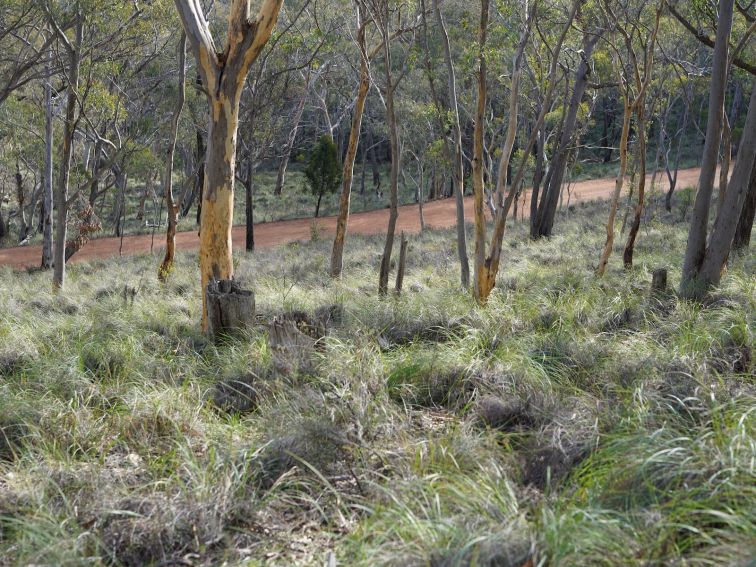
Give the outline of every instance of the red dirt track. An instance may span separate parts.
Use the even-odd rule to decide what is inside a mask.
[[[255,246],[270,247],[297,240],[309,240],[312,217],[255,224]],[[426,203],[423,208],[426,226],[437,228],[447,228],[456,225],[456,213],[454,199],[442,199]],[[379,234],[385,231],[388,220],[388,208],[350,215],[348,232],[362,234]],[[39,266],[41,258],[41,245],[0,249],[0,266],[9,265],[15,269],[25,269]],[[609,198],[614,188],[614,177],[573,183],[571,203]],[[118,256],[122,239],[115,237],[92,239],[69,262],[73,263]],[[417,205],[406,205],[399,208],[397,231],[418,232],[420,228]],[[123,237],[123,255],[136,255],[150,252],[151,235],[135,235]],[[199,241],[197,231],[181,232],[176,235],[176,245],[178,250],[198,249]],[[698,180],[699,168],[679,170],[677,187],[695,186]],[[317,218],[322,234],[333,235],[335,231],[335,216]],[[245,226],[236,226],[233,230],[233,244],[236,249],[244,248]],[[155,236],[155,251],[164,249],[165,236],[159,231]],[[465,197],[466,219],[472,219],[472,197]],[[666,175],[662,173],[657,176],[662,188],[666,189]]]

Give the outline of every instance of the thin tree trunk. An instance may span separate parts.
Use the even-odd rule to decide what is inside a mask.
[[[627,146],[629,134],[631,114],[630,101],[625,97],[623,116],[623,122],[620,140],[620,166],[618,174],[615,181],[615,186],[610,203],[610,208],[609,215],[606,227],[606,240],[600,258],[596,273],[600,277],[604,275],[606,266],[612,251],[614,240],[614,227],[617,210],[626,172],[627,164]]]
[[[386,87],[385,99],[386,103],[386,116],[389,133],[391,159],[389,180],[390,198],[390,211],[384,248],[380,269],[378,291],[380,295],[385,296],[388,291],[388,282],[391,258],[398,214],[398,178],[400,166],[399,140],[394,105],[394,87],[392,73],[392,64],[390,40],[388,29],[389,22],[388,3],[384,7],[384,18],[382,34],[384,56]]]
[[[52,92],[49,63],[47,63],[45,69],[44,89],[45,119],[45,148],[43,172],[43,213],[42,218],[43,230],[43,238],[41,267],[46,270],[53,266],[53,238],[52,234],[53,226],[52,222],[53,206],[53,117]]]
[[[245,188],[245,249],[248,251],[254,251],[255,246],[254,239],[254,214],[253,191],[253,165],[251,157],[247,162],[247,167],[244,184]]]
[[[335,237],[332,249],[330,268],[330,276],[335,277],[341,277],[343,268],[343,254],[349,216],[354,167],[361,131],[362,117],[370,86],[370,79],[368,55],[365,43],[365,29],[367,24],[363,20],[361,7],[358,3],[358,26],[357,43],[360,54],[360,76],[352,118],[348,144],[342,171],[342,186],[340,195]],[[363,154],[363,182],[364,180],[364,152]]]
[[[23,183],[23,177],[20,171],[19,159],[16,159],[16,172],[14,176],[16,187],[16,192],[18,207],[19,228],[18,239],[19,242],[23,242],[27,237],[29,229],[26,217],[26,198]]]
[[[83,17],[79,12],[76,19],[74,44],[68,46],[68,74],[67,101],[60,161],[60,170],[55,198],[56,217],[55,222],[53,290],[57,292],[65,286],[65,255],[67,231],[68,197],[68,190],[73,143],[77,120],[76,115],[78,86],[82,43],[83,39]]]
[[[542,125],[538,133],[534,149],[536,156],[536,160],[531,192],[530,199],[530,234],[533,235],[537,227],[536,223],[537,217],[538,201],[540,189],[540,185],[543,178],[545,155],[545,127]]]
[[[424,168],[418,160],[418,171],[419,181],[417,185],[417,190],[418,210],[419,216],[420,230],[421,234],[425,232],[425,223],[423,207],[424,205],[424,187],[425,181]]]
[[[731,128],[727,113],[723,113],[722,136],[722,156],[719,174],[719,191],[717,199],[717,211],[719,211],[726,194],[731,158],[731,153],[732,135]]]
[[[319,193],[317,202],[314,216],[316,217],[314,218],[318,218],[323,194],[323,192]]]
[[[162,282],[166,281],[173,268],[175,253],[175,240],[178,216],[178,205],[174,202],[173,187],[173,173],[174,157],[180,117],[185,101],[186,61],[186,35],[182,33],[178,43],[178,94],[171,121],[171,129],[166,158],[166,164],[164,194],[167,211],[166,249],[163,261],[158,271],[158,279]]]
[[[469,261],[467,255],[467,250],[464,208],[464,180],[462,138],[457,97],[456,79],[448,34],[440,7],[440,0],[433,0],[434,10],[441,35],[448,77],[448,94],[449,98],[455,149],[453,164],[454,191],[456,202],[457,248],[460,265],[460,277],[462,288],[469,288]]]
[[[681,128],[677,132],[678,139],[673,172],[670,171],[668,159],[665,155],[665,166],[667,175],[669,182],[669,188],[665,196],[665,207],[668,212],[672,212],[672,197],[675,190],[677,181],[682,145],[687,130],[687,126],[689,119],[689,115],[690,103],[686,97],[684,97],[684,108]]]
[[[483,161],[484,143],[484,122],[487,92],[485,51],[489,14],[489,0],[481,0],[481,11],[478,32],[478,71],[477,100],[473,139],[473,182],[474,204],[475,237],[474,262],[474,285],[473,294],[476,301],[481,302],[485,301],[485,292],[483,275],[485,271],[486,239],[486,228],[484,212],[484,165]],[[514,102],[515,114],[510,113],[509,120],[516,130],[516,102]],[[516,98],[514,83],[512,89],[512,98]],[[513,83],[516,75],[513,71]]]
[[[644,104],[643,100],[639,100],[636,112],[637,124],[637,132],[639,148],[639,162],[638,201],[634,213],[634,217],[630,229],[623,256],[624,269],[631,269],[633,261],[634,247],[639,229],[644,206],[646,175],[646,147],[645,114]]]
[[[689,231],[680,287],[681,296],[691,298],[698,297],[701,291],[697,282],[699,272],[705,256],[710,207],[721,137],[724,99],[728,72],[728,43],[732,25],[734,0],[720,0],[709,97],[707,127],[698,187]]]
[[[400,252],[395,283],[395,291],[396,295],[400,295],[402,290],[406,264],[406,256],[408,244],[408,241],[404,232],[402,230],[400,242]]]

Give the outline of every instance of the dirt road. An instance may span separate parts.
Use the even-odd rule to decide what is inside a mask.
[[[255,224],[255,245],[259,247],[270,247],[297,240],[309,240],[312,217]],[[41,258],[41,245],[0,249],[0,266],[9,265],[15,269],[23,269],[39,266]],[[373,234],[385,232],[388,220],[388,208],[350,215],[349,228],[350,233]],[[92,239],[69,261],[74,263],[109,257],[118,256],[122,240],[114,237]],[[424,218],[427,226],[437,228],[447,228],[455,225],[456,220],[454,199],[443,199],[426,203],[424,207]],[[571,203],[606,198],[610,196],[614,186],[614,177],[573,183]],[[152,238],[149,234],[123,237],[123,255],[149,254]],[[418,205],[400,206],[397,231],[419,232]],[[189,250],[198,248],[199,242],[197,231],[179,232],[176,237],[177,250]],[[682,188],[695,185],[698,180],[698,168],[679,170],[677,186]],[[335,217],[321,217],[318,221],[322,235],[333,235],[335,231]],[[244,247],[245,229],[242,225],[233,228],[233,246],[238,249]],[[472,220],[472,197],[465,197],[466,218]],[[158,232],[155,236],[155,251],[164,247],[164,235]],[[656,177],[666,189],[666,175]]]

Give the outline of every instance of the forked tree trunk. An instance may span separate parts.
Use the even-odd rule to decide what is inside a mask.
[[[700,296],[705,286],[698,283],[698,276],[705,256],[710,208],[721,137],[724,101],[728,69],[728,44],[732,25],[734,0],[720,0],[710,86],[706,135],[703,153],[698,187],[689,231],[680,287],[680,292],[683,297],[694,298]]]
[[[575,74],[573,89],[561,134],[558,149],[552,160],[550,182],[544,189],[536,220],[536,232],[530,236],[535,238],[551,236],[556,212],[563,183],[566,168],[575,136],[578,114],[583,96],[587,87],[590,70],[589,61],[601,35],[593,32],[585,32],[582,49],[581,59]]]
[[[695,277],[694,298],[700,299],[713,287],[718,285],[732,247],[732,243],[745,201],[750,189],[750,184],[756,159],[756,78],[752,82],[752,90],[747,118],[739,148],[737,160],[722,203],[717,214],[699,271]]]
[[[178,47],[178,94],[171,122],[171,130],[166,159],[166,165],[164,193],[167,210],[166,250],[163,261],[158,271],[158,279],[164,283],[172,270],[175,256],[175,240],[178,216],[178,206],[175,202],[173,192],[173,171],[174,157],[180,117],[185,101],[185,91],[186,69],[185,61],[186,43],[186,34],[182,32]]]
[[[343,164],[342,177],[342,186],[340,195],[335,237],[332,249],[330,272],[331,277],[341,277],[343,268],[343,254],[349,216],[354,167],[361,130],[362,118],[366,101],[370,86],[369,64],[365,41],[365,32],[366,22],[363,21],[361,7],[358,3],[358,25],[357,42],[360,53],[360,78],[353,113],[347,149]],[[364,179],[364,150],[363,152],[363,183]]]
[[[199,259],[203,294],[202,327],[207,332],[206,287],[211,280],[227,280],[233,278],[232,235],[235,167],[239,102],[248,71],[269,38],[276,23],[283,0],[263,0],[255,18],[250,17],[249,0],[232,0],[229,7],[227,38],[225,48],[222,52],[215,48],[208,24],[199,4],[190,0],[174,0],[208,95],[210,112],[201,217]]]
[[[543,99],[538,116],[527,143],[524,147],[517,171],[502,207],[498,208],[494,221],[494,228],[490,242],[490,250],[481,265],[477,267],[476,287],[477,301],[482,304],[486,302],[496,283],[502,249],[507,217],[518,188],[524,179],[530,152],[533,148],[539,132],[544,122],[547,109],[551,106],[557,81],[556,77],[559,56],[566,36],[571,26],[582,0],[574,0],[571,6],[567,21],[561,31],[553,50],[551,63],[547,79],[548,86]],[[523,36],[528,37],[535,4],[533,3]]]
[[[460,265],[460,278],[462,287],[467,289],[470,283],[469,264],[467,253],[466,233],[464,209],[464,173],[462,139],[457,94],[456,78],[447,29],[440,8],[440,0],[433,0],[434,11],[440,31],[448,77],[448,92],[454,139],[454,153],[452,165],[456,208],[457,249]]]
[[[77,120],[76,114],[79,74],[81,58],[81,49],[83,37],[83,18],[82,14],[77,14],[74,44],[67,44],[68,58],[68,81],[66,110],[59,168],[60,170],[55,197],[56,219],[54,245],[54,259],[53,288],[56,292],[65,285],[65,272],[68,202],[68,190],[73,143]]]

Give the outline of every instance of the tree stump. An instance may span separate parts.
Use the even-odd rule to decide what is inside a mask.
[[[653,271],[652,278],[651,290],[652,294],[656,295],[663,294],[667,291],[667,280],[668,272],[666,268],[658,268]]]
[[[212,280],[206,287],[206,297],[208,324],[208,332],[217,337],[223,335],[236,335],[251,328],[254,323],[255,307],[254,292],[244,289],[232,280]]]
[[[313,368],[313,357],[317,340],[299,329],[297,322],[289,318],[281,317],[275,317],[269,327],[269,343],[273,357],[274,366],[279,373],[290,374],[294,372],[310,372]]]

